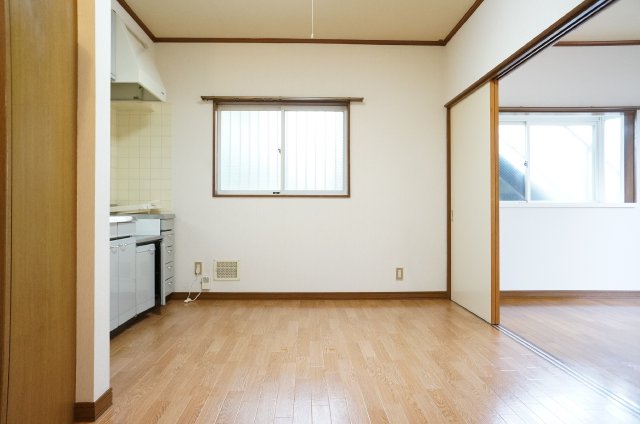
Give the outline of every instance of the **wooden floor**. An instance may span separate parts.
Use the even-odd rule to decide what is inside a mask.
[[[605,300],[577,299],[509,299],[503,301],[501,311],[501,324],[552,355],[571,367],[612,392],[640,406],[640,299],[611,299]]]
[[[290,301],[223,301],[201,300],[191,304],[174,301],[167,305],[160,315],[151,315],[112,340],[112,383],[115,404],[99,419],[99,423],[466,423],[637,423],[639,419],[535,355],[491,326],[451,302],[443,300]]]

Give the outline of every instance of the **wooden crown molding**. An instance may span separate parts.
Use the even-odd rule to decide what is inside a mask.
[[[459,30],[473,14],[480,5],[482,4],[483,0],[476,0],[474,3],[460,20],[448,34],[443,41],[443,45],[447,45],[448,43],[455,35]]]
[[[263,43],[278,44],[282,43],[299,44],[334,44],[357,45],[386,45],[409,46],[445,46],[472,15],[478,7],[482,4],[483,0],[476,0],[469,9],[444,39],[436,40],[386,40],[364,39],[322,39],[300,38],[236,38],[214,37],[157,37],[144,22],[135,12],[125,0],[116,0],[142,29],[153,42],[162,43]]]
[[[587,20],[617,0],[585,0],[574,8],[540,34],[493,68],[445,104],[445,108],[450,108],[471,94],[491,80],[502,78],[512,71],[547,47],[554,44],[562,37]]]
[[[133,10],[128,4],[125,0],[117,0],[118,2],[131,17],[142,29],[153,42],[157,42],[157,38],[142,20]]]
[[[640,45],[640,40],[608,40],[606,41],[560,41],[554,44],[554,47],[599,47],[622,46],[636,46]]]
[[[154,41],[160,43],[238,43],[281,44],[334,44],[357,45],[390,45],[413,46],[444,46],[444,40],[433,41],[427,40],[380,40],[358,39],[333,39],[289,38],[210,38],[170,37],[157,37]]]

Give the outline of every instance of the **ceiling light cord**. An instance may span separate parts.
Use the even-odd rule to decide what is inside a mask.
[[[311,0],[311,33],[310,38],[313,39],[314,37],[314,0]]]

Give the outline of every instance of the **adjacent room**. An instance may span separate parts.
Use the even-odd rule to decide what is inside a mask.
[[[396,0],[392,1],[282,0],[203,1],[197,0],[58,0],[29,2],[1,0],[2,30],[0,136],[0,254],[0,339],[0,423],[456,423],[639,422],[638,346],[640,227],[637,179],[640,42],[637,0]]]
[[[636,71],[640,65],[640,44],[615,44],[615,40],[637,40],[640,36],[637,18],[640,14],[640,2],[620,0],[572,32],[500,81],[501,275],[501,325],[543,350],[591,384],[636,407],[640,404],[639,370],[640,346],[637,329],[640,324],[639,274],[640,242],[640,217],[635,203],[637,199],[636,170],[638,127],[637,111],[640,100]]]

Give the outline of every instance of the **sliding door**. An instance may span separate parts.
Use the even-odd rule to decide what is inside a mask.
[[[2,274],[0,319],[2,328],[1,362],[2,367],[0,423],[73,423],[75,392],[76,272],[76,161],[77,67],[76,2],[65,0],[2,0],[1,27],[2,56],[0,77],[3,81],[0,133],[2,137],[0,144],[0,201]]]
[[[498,287],[499,268],[498,255],[498,222],[497,123],[498,119],[497,100],[497,82],[493,81],[486,84],[454,105],[449,109],[450,189],[450,287],[452,300],[488,322],[495,324],[499,322]]]

